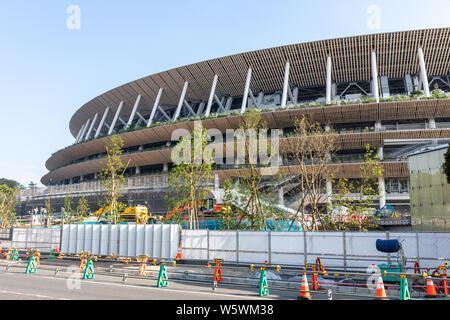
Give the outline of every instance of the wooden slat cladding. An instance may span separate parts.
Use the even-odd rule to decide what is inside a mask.
[[[326,58],[329,53],[332,59],[332,77],[335,82],[371,81],[371,50],[376,51],[378,74],[393,79],[399,79],[408,74],[417,74],[419,67],[417,49],[422,45],[428,76],[447,75],[450,71],[450,28],[439,29],[418,30],[357,36],[289,45],[243,53],[205,61],[177,68],[136,80],[140,82],[146,78],[165,90],[160,103],[169,104],[176,104],[184,81],[190,82],[187,98],[207,100],[213,76],[217,74],[220,78],[216,91],[233,96],[242,96],[248,66],[253,68],[251,87],[257,90],[274,91],[282,89],[285,63],[290,61],[290,82],[303,87],[325,85],[326,79]],[[114,107],[123,99],[125,103],[124,110],[128,110],[133,107],[135,85],[128,84],[111,90],[102,95],[105,99],[95,98],[81,107],[73,116],[70,122],[70,129],[74,137],[84,122],[98,112],[102,112],[107,106]],[[151,88],[152,91],[144,93],[149,101],[154,101],[159,88]]]

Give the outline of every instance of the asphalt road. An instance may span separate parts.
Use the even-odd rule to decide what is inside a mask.
[[[138,278],[128,277],[124,283],[122,276],[96,273],[95,279],[83,280],[76,264],[59,265],[59,272],[55,275],[55,265],[42,265],[48,269],[39,268],[36,274],[25,274],[26,262],[12,265],[7,269],[7,263],[0,263],[0,300],[43,300],[47,299],[78,300],[197,300],[275,300],[297,299],[299,293],[295,291],[270,289],[270,296],[259,297],[257,287],[236,287],[220,283],[216,290],[212,290],[212,283],[208,283],[175,279],[169,279],[169,287],[158,288],[155,271],[152,278]],[[328,299],[325,293],[311,292],[312,299]],[[355,297],[333,295],[333,299],[351,299]],[[71,265],[73,269],[68,269]]]

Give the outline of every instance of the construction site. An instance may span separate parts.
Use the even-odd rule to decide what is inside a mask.
[[[0,275],[5,293],[11,280],[16,287],[23,281],[25,287],[29,289],[30,280],[36,286],[33,294],[20,293],[21,298],[38,299],[52,296],[49,291],[48,278],[56,286],[61,298],[74,299],[179,299],[189,291],[197,299],[240,299],[361,300],[398,300],[449,299],[447,275],[450,241],[446,233],[404,232],[361,233],[355,232],[256,232],[236,231],[184,230],[178,225],[153,224],[149,225],[124,224],[118,225],[84,224],[64,225],[62,229],[21,228],[1,230]],[[90,290],[87,295],[83,295],[85,285],[119,285],[131,290],[135,287],[161,290],[145,295],[132,293],[128,296],[115,296],[103,291]],[[80,281],[78,290],[74,290],[71,281]]]

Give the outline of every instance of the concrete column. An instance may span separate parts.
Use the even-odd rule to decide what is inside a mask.
[[[429,128],[430,129],[436,129],[436,125],[435,120],[434,118],[430,118],[429,120],[428,118]]]
[[[175,113],[174,113],[172,121],[176,121],[179,116],[179,115],[181,111],[182,106],[184,102],[185,97],[188,86],[188,82],[186,80],[185,82],[180,97]]]
[[[331,60],[331,56],[327,56],[327,62],[326,81],[326,104],[330,104],[331,102],[331,82],[332,72],[331,67],[332,69]]]
[[[379,101],[379,94],[378,81],[377,68],[376,59],[376,55],[374,51],[373,50],[371,55],[372,75],[372,88],[373,94],[376,99],[377,104]]]
[[[145,146],[141,145],[138,147],[138,151],[143,151],[144,147]]]
[[[260,107],[263,103],[264,96],[264,92],[262,91],[260,91],[258,95],[257,102]]]
[[[217,83],[218,79],[218,75],[214,75],[214,76],[210,92],[205,113],[205,115],[207,118],[210,114],[211,108],[215,93]]]
[[[288,84],[289,76],[289,68],[290,66],[288,60],[286,63],[284,76],[283,89],[281,103],[281,107],[285,107],[287,103],[287,96],[288,88],[289,82]]]
[[[242,102],[241,109],[240,113],[242,114],[244,113],[246,109],[248,96],[250,84],[251,78],[252,69],[250,68],[249,67],[246,79]]]
[[[113,131],[118,118],[123,105],[123,101],[121,101],[116,112],[110,127],[108,133],[108,135],[111,135]]]
[[[326,188],[327,198],[326,202],[331,204],[332,196],[332,180],[330,179],[326,179]]]
[[[214,189],[217,190],[219,189],[219,177],[217,173],[215,173],[214,176]]]
[[[375,124],[375,131],[380,131],[382,126],[381,121],[376,121]]]
[[[300,88],[296,87],[293,90],[293,98],[294,98],[292,102],[295,105],[297,105],[298,101],[298,97],[299,89]]]
[[[282,187],[281,186],[278,190],[278,197],[279,199],[278,204],[284,206],[284,188]]]
[[[419,48],[418,50],[418,54],[420,70],[421,80],[423,87],[425,96],[428,97],[430,97],[430,93],[428,80],[427,73],[424,60],[423,52],[422,48]]]
[[[100,133],[102,128],[105,121],[110,108],[108,106],[105,110],[101,120],[98,127],[97,128],[94,138],[96,138],[98,137]]]
[[[163,166],[163,172],[168,172],[168,163],[164,163]]]
[[[329,132],[331,130],[330,125],[328,122],[326,125],[325,123],[325,129],[324,127],[325,131],[325,132]]]
[[[380,195],[379,202],[380,208],[384,207],[386,205],[386,201],[385,184],[385,180],[383,176],[381,176],[378,178],[379,188],[379,197]]]
[[[378,146],[377,153],[378,157],[380,161],[383,161],[384,157],[384,148],[385,147],[381,146],[379,148]]]
[[[140,175],[140,167],[138,166],[136,166],[135,175]]]

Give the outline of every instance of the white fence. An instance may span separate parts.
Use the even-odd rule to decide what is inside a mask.
[[[71,225],[64,225],[62,229],[61,242],[61,252],[69,254],[77,254],[90,251],[94,255],[109,255],[113,254],[117,256],[130,257],[146,254],[154,258],[174,259],[177,254],[180,234],[178,225],[170,224],[135,225],[131,224],[107,225],[81,224],[75,224]]]
[[[25,250],[29,248],[33,249],[37,249],[41,252],[50,252],[50,249],[53,248],[59,249],[60,237],[60,229],[51,229],[29,228],[16,228],[12,229],[4,229],[9,230],[12,234],[8,240],[0,239],[0,246],[5,250],[10,247],[16,248],[20,250]]]
[[[348,267],[355,267],[364,268],[373,263],[381,264],[386,263],[397,263],[397,253],[388,254],[377,251],[375,243],[377,239],[398,239],[402,244],[404,255],[408,258],[407,265],[412,268],[415,260],[419,261],[421,267],[427,267],[434,268],[438,265],[450,260],[450,233],[414,232],[269,232],[188,230],[183,230],[181,243],[183,259],[192,260],[211,260],[215,258],[224,258],[227,262],[244,263],[263,263],[287,265],[303,265],[307,263],[315,263],[317,256],[325,266]]]

